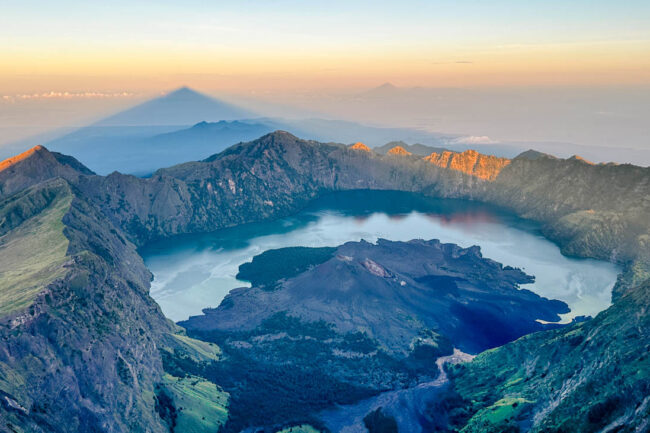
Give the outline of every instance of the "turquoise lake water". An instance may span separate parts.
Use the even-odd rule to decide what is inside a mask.
[[[511,266],[518,267],[536,278],[535,283],[522,286],[548,298],[559,299],[569,304],[571,312],[563,316],[563,321],[582,315],[595,315],[610,305],[611,293],[619,269],[611,263],[590,259],[580,259],[563,256],[556,245],[543,237],[536,225],[493,207],[472,201],[427,198],[416,194],[381,191],[355,191],[332,194],[320,199],[295,215],[269,222],[250,224],[205,234],[180,236],[151,244],[140,250],[154,277],[150,293],[168,317],[177,322],[198,314],[206,307],[216,307],[231,289],[249,285],[234,278],[240,265],[265,250],[291,246],[336,246],[348,241],[375,241],[379,238],[404,241],[417,238],[438,239],[465,247],[480,245],[483,256]]]

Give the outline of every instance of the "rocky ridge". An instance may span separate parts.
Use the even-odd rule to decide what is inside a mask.
[[[509,159],[480,154],[474,150],[467,150],[461,153],[449,151],[438,153],[434,152],[424,158],[424,160],[438,166],[456,170],[486,180],[492,181],[496,179],[503,168],[512,162]]]
[[[412,155],[412,153],[408,151],[401,146],[396,146],[392,148],[387,152],[387,155],[404,156],[408,156]]]
[[[179,416],[163,396],[165,366],[172,368],[157,348],[179,347],[170,336],[177,332],[147,294],[150,276],[134,248],[148,241],[181,233],[200,232],[290,214],[320,194],[345,189],[392,189],[418,192],[434,196],[466,198],[497,204],[541,223],[545,234],[558,243],[566,254],[603,258],[622,264],[626,268],[617,285],[615,305],[589,323],[589,335],[602,335],[603,343],[619,334],[608,324],[617,323],[637,346],[647,344],[646,325],[647,297],[640,282],[649,277],[649,246],[650,174],[648,168],[609,164],[593,165],[578,159],[564,160],[529,152],[513,159],[492,182],[415,158],[398,158],[351,150],[347,146],[303,141],[285,132],[277,132],[231,148],[204,161],[189,163],[161,170],[147,180],[115,173],[105,177],[96,176],[73,159],[38,147],[24,157],[4,164],[0,174],[0,200],[4,209],[8,199],[20,204],[6,226],[10,233],[41,212],[33,198],[49,196],[55,185],[70,201],[62,221],[69,244],[64,274],[54,281],[44,283],[30,306],[2,318],[0,360],[2,399],[0,421],[5,430],[48,431],[76,431],[82,428],[96,428],[103,431],[167,431]],[[534,425],[538,426],[558,415],[554,408],[565,407],[570,415],[570,402],[581,395],[571,386],[570,363],[556,370],[554,389],[563,391],[555,396],[569,406],[536,407]],[[602,351],[606,344],[587,347],[538,333],[527,357],[534,359],[538,350],[571,350],[577,360],[586,350],[596,358],[606,356]],[[500,357],[524,343],[516,342],[486,354],[484,363],[471,364],[480,372],[492,375],[499,362],[514,368]],[[644,376],[628,376],[633,390],[629,404],[642,404]],[[598,381],[607,375],[621,378],[621,372],[593,369],[584,370],[581,383]],[[620,363],[643,372],[644,359],[626,356],[620,351]],[[528,380],[520,385],[527,394],[540,382]],[[29,188],[35,191],[16,202],[16,194]],[[585,415],[597,405],[586,402]]]

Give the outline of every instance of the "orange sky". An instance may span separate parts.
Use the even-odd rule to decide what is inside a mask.
[[[279,52],[239,53],[212,51],[175,53],[151,51],[144,53],[133,51],[87,53],[76,51],[38,55],[22,52],[8,53],[0,71],[0,92],[7,93],[56,90],[131,90],[154,91],[186,84],[198,87],[233,91],[324,88],[362,88],[388,81],[405,86],[489,86],[532,85],[650,85],[650,44],[644,41],[607,42],[490,46],[454,50],[433,46],[415,46],[385,51],[368,49],[362,53],[343,49],[336,52],[305,53]]]
[[[353,0],[331,0],[327,4],[294,0],[243,0],[239,2],[187,0],[182,4],[178,2],[143,0],[135,3],[124,0],[108,2],[72,0],[25,0],[5,4],[0,18],[0,95],[30,92],[65,91],[159,92],[182,85],[233,92],[276,90],[368,88],[387,81],[403,86],[444,86],[650,85],[650,7],[648,1],[632,0],[614,3],[608,0],[538,1],[496,0],[489,2],[404,0],[400,2]]]

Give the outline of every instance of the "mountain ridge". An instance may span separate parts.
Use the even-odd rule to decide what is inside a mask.
[[[0,353],[0,370],[15,372],[21,380],[9,383],[0,381],[3,399],[0,409],[0,421],[35,431],[72,431],[79,426],[107,426],[110,431],[169,430],[170,408],[159,403],[173,401],[164,374],[181,375],[170,338],[178,330],[166,321],[148,294],[150,275],[135,248],[154,239],[185,233],[195,233],[288,215],[321,194],[346,189],[396,189],[436,196],[479,200],[498,205],[541,223],[545,235],[559,244],[563,252],[577,256],[602,258],[620,263],[624,268],[614,293],[615,317],[638,344],[647,344],[648,336],[633,320],[648,305],[640,282],[649,278],[648,224],[650,169],[625,165],[591,165],[578,160],[515,158],[491,182],[415,158],[396,158],[356,151],[343,145],[301,140],[283,131],[232,147],[202,162],[192,162],[160,170],[148,180],[116,173],[105,177],[74,169],[74,160],[41,149],[0,173],[0,202],[4,210],[6,203],[26,188],[47,191],[52,180],[69,186],[70,206],[61,220],[68,240],[69,270],[63,278],[42,287],[36,301],[16,315],[4,316],[0,328],[6,351]],[[525,343],[514,342],[478,358],[487,364],[475,371],[494,372],[495,368],[515,368],[514,363],[498,367],[502,355]],[[59,379],[45,370],[31,368],[22,361],[29,352],[51,360],[64,374]],[[545,347],[567,348],[566,343],[553,342],[553,334],[537,333],[530,357]],[[571,383],[570,368],[558,367],[557,379],[560,384]],[[600,318],[590,333],[610,332]],[[589,349],[594,357],[605,356],[606,345]],[[495,402],[477,400],[474,415]],[[643,365],[643,359],[630,358],[632,368]],[[20,209],[28,210],[32,198],[21,201]],[[55,401],[63,385],[71,391]],[[547,410],[536,423],[555,416]],[[588,375],[595,381],[603,379],[596,370]],[[9,233],[20,227],[21,219],[17,219]],[[59,331],[53,340],[48,325]],[[22,210],[14,215],[32,220]],[[152,352],[152,340],[162,351]]]

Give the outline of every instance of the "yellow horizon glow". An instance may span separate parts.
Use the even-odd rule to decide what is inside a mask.
[[[307,49],[243,50],[228,49],[221,46],[207,50],[177,49],[153,46],[143,52],[142,47],[109,47],[101,51],[94,48],[44,51],[34,49],[11,50],[2,54],[0,90],[21,89],[33,77],[39,77],[39,87],[58,89],[74,87],[81,82],[103,81],[103,88],[154,88],[162,83],[173,83],[178,77],[193,78],[200,82],[211,81],[214,87],[243,90],[251,87],[269,89],[336,88],[367,87],[369,83],[393,82],[405,86],[462,86],[466,87],[560,85],[650,85],[650,42],[640,40],[544,44],[461,46],[452,47],[425,43],[406,46],[370,46],[365,49],[333,47],[326,50],[311,51]]]

